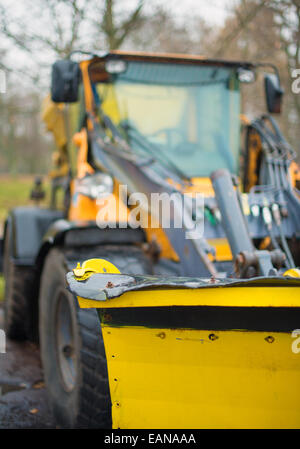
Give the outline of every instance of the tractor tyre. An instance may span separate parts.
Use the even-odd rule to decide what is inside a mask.
[[[13,259],[13,245],[10,226],[7,226],[4,243],[4,274],[5,284],[4,317],[4,329],[7,336],[11,339],[20,341],[25,340],[29,337],[31,324],[31,314],[29,302],[29,298],[31,297],[34,279],[34,272],[31,267],[21,266],[17,266]]]
[[[50,406],[57,425],[63,428],[104,428],[108,429],[112,427],[111,404],[107,366],[105,350],[100,323],[96,309],[80,309],[76,298],[67,290],[65,277],[68,270],[66,263],[66,256],[61,250],[52,249],[46,259],[41,280],[39,303],[39,321],[41,356]],[[132,274],[150,274],[151,264],[141,250],[135,247],[119,247],[112,249],[102,247],[89,256],[94,257],[105,258],[117,266],[121,272]],[[76,259],[74,254],[74,262],[81,261],[81,257]],[[68,260],[70,265],[70,254]]]

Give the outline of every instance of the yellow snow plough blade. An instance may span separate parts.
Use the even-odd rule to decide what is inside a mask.
[[[296,338],[292,338],[292,331],[300,327],[300,310],[299,279],[261,279],[212,283],[208,280],[164,279],[113,274],[93,274],[83,283],[70,272],[68,280],[71,291],[77,295],[81,307],[96,307],[99,313],[107,360],[112,408],[113,428],[300,428],[300,348],[298,354]]]

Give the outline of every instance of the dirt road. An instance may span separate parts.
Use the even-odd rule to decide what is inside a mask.
[[[48,406],[46,392],[43,381],[38,347],[30,343],[17,343],[6,340],[6,353],[0,353],[0,429],[23,429],[46,428],[55,428]],[[3,329],[3,311],[0,307],[0,329]]]

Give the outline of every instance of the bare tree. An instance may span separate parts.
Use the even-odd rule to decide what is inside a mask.
[[[285,51],[287,68],[290,75],[293,69],[299,68],[300,64],[300,0],[270,0],[270,8],[274,12],[277,26],[280,31],[280,37],[282,48]],[[295,94],[291,96],[298,115],[298,121],[300,121],[300,96]]]
[[[124,45],[124,48],[131,50],[155,51],[159,52],[197,54],[206,52],[206,44],[210,39],[213,33],[213,29],[208,25],[204,21],[200,16],[195,15],[187,17],[186,23],[178,22],[163,6],[158,6],[153,9],[144,22],[141,32],[137,31],[128,36]]]
[[[246,60],[251,60],[255,62],[273,62],[278,68],[280,73],[281,81],[285,91],[282,115],[277,118],[284,133],[290,142],[299,153],[300,130],[299,126],[300,116],[300,96],[292,93],[291,88],[292,81],[291,74],[292,68],[299,67],[299,48],[300,44],[299,33],[299,8],[300,0],[267,0],[263,3],[257,0],[241,0],[235,7],[223,27],[217,34],[215,39],[211,41],[211,53],[223,58]],[[265,110],[265,99],[261,77],[260,76],[258,82],[251,86],[246,86],[242,89],[244,109],[252,118]],[[253,15],[256,10],[255,18]]]
[[[120,10],[121,0],[105,0],[99,4],[98,0],[35,0],[27,10],[22,5],[23,11],[21,15],[17,15],[9,0],[0,0],[0,36],[4,36],[7,47],[12,46],[32,57],[31,65],[28,71],[32,76],[32,63],[36,64],[35,72],[40,73],[41,69],[48,68],[54,59],[68,57],[73,50],[114,49],[119,48],[130,34],[135,32],[144,22],[142,11],[144,4],[143,0],[138,0],[134,9],[128,12],[124,7],[124,2]],[[25,72],[27,68],[22,68]]]
[[[23,50],[34,54],[45,50],[53,52],[56,56],[65,57],[69,55],[77,46],[81,37],[81,27],[84,25],[86,9],[88,4],[88,0],[37,0],[31,10],[26,12],[27,16],[17,17],[12,9],[8,9],[3,0],[0,1],[0,32],[10,40],[14,45]]]
[[[232,42],[239,37],[240,33],[256,18],[259,13],[268,2],[270,0],[263,0],[253,1],[241,0],[241,4],[233,10],[235,26],[229,29],[229,32],[225,35],[223,39],[216,47],[213,53],[215,57],[221,56],[225,50],[229,47]]]
[[[133,11],[120,14],[115,11],[119,1],[114,0],[105,0],[104,7],[100,9],[100,16],[103,18],[98,21],[94,21],[95,27],[97,31],[104,35],[105,43],[106,47],[111,50],[120,48],[126,38],[140,28],[145,19],[142,13],[144,2],[143,0],[138,1]]]

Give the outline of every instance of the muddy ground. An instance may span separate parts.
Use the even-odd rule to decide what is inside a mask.
[[[6,343],[6,353],[0,353],[0,429],[34,429],[55,428],[48,405],[41,366],[38,347],[30,343],[17,343],[8,340]],[[3,311],[0,307],[0,329],[3,329]]]

